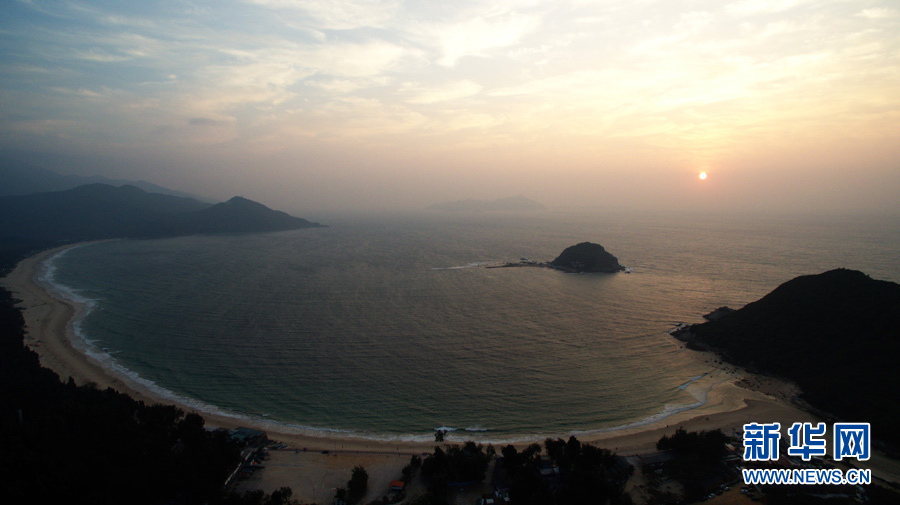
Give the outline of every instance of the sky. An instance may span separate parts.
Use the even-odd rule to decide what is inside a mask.
[[[678,209],[705,212],[900,213],[900,6],[895,1],[837,0],[637,0],[427,1],[371,0],[67,1],[5,0],[0,11],[0,151],[24,161],[60,172],[143,180],[220,199],[239,194],[297,214],[334,210],[417,209],[443,201],[469,198],[492,199],[522,194],[555,208]]]

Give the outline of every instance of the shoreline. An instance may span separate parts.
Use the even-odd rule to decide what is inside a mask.
[[[111,388],[145,403],[175,405],[190,413],[202,415],[208,427],[232,429],[243,426],[265,431],[270,440],[285,444],[286,449],[272,451],[274,459],[266,469],[234,484],[233,489],[239,492],[259,490],[269,493],[286,486],[293,490],[293,497],[303,503],[327,503],[333,496],[333,489],[345,484],[354,466],[363,465],[370,474],[370,489],[362,502],[378,499],[391,481],[399,477],[401,468],[409,461],[409,456],[432,452],[435,446],[461,443],[472,439],[467,431],[452,432],[442,444],[429,441],[384,440],[319,432],[313,435],[280,423],[235,417],[201,410],[162,396],[131,378],[119,375],[73,345],[77,338],[73,327],[80,313],[76,304],[53,295],[50,288],[41,285],[36,277],[44,262],[57,253],[83,244],[69,245],[41,252],[20,262],[0,283],[21,301],[17,306],[22,309],[26,330],[25,345],[39,354],[41,365],[55,371],[64,382],[71,376],[78,386],[92,382],[102,389]],[[765,376],[752,374],[721,361],[710,352],[690,351],[713,370],[708,374],[713,384],[703,394],[702,405],[651,421],[641,420],[618,427],[553,435],[509,436],[520,449],[533,442],[542,443],[547,436],[576,436],[582,443],[589,443],[627,457],[656,451],[656,443],[663,435],[672,435],[677,427],[692,431],[721,429],[728,436],[742,433],[743,424],[754,422],[780,422],[784,426],[796,422],[819,422],[818,417],[791,404],[790,399],[797,391],[793,385]],[[900,483],[900,463],[876,451],[866,465],[877,478]]]
[[[68,245],[44,251],[23,260],[0,282],[19,299],[26,323],[26,345],[39,354],[42,365],[53,370],[65,381],[71,376],[77,385],[93,382],[101,389],[110,387],[148,404],[174,404],[188,412],[195,412],[203,416],[209,426],[228,428],[244,426],[266,431],[274,439],[293,447],[314,450],[370,451],[416,453],[430,450],[436,444],[432,441],[392,439],[387,435],[382,439],[351,434],[345,435],[323,431],[315,434],[303,433],[304,429],[277,422],[261,420],[218,412],[198,408],[162,395],[137,381],[105,366],[88,352],[87,343],[79,341],[74,325],[87,307],[60,296],[53,288],[39,284],[37,276],[46,261],[63,251],[90,243]],[[728,434],[733,430],[740,430],[744,423],[769,419],[776,413],[794,420],[812,420],[812,415],[770,395],[740,387],[735,382],[745,378],[743,374],[733,375],[722,366],[715,366],[713,373],[720,375],[704,394],[703,404],[657,419],[638,420],[625,425],[602,429],[575,431],[565,434],[549,434],[537,436],[517,435],[500,436],[501,442],[522,445],[541,441],[548,436],[566,437],[572,433],[580,440],[628,454],[653,451],[657,440],[680,425],[689,430],[721,428]],[[460,430],[449,434],[444,443],[460,443],[473,438],[462,436],[470,432]]]

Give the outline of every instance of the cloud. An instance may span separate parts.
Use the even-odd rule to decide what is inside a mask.
[[[675,25],[675,29],[679,31],[697,32],[697,31],[713,22],[713,17],[709,12],[693,11],[681,15],[679,22]]]
[[[59,87],[55,87],[50,89],[57,93],[65,95],[74,96],[91,99],[102,99],[110,96],[115,91],[107,89],[103,89],[102,91],[96,91],[83,88],[77,89],[72,89]]]
[[[326,76],[318,77],[314,76],[303,81],[304,86],[321,91],[326,94],[336,96],[354,93],[362,90],[387,86],[390,82],[390,78],[381,76],[357,78],[337,77]]]
[[[385,81],[381,76],[391,70],[407,53],[400,47],[379,41],[368,43],[340,43],[317,46],[286,44],[262,48],[254,51],[227,51],[227,55],[233,62],[226,64],[212,65],[200,70],[188,86],[194,89],[186,106],[202,115],[210,113],[230,114],[236,109],[248,106],[277,106],[291,103],[304,94],[300,84],[311,78],[305,89],[316,89],[325,94],[341,89],[347,94],[367,87],[383,85]]]
[[[89,50],[77,50],[72,53],[72,57],[76,59],[102,63],[116,63],[125,61],[130,59],[130,57],[115,54],[111,54],[95,49]]]
[[[159,28],[158,24],[152,20],[148,19],[135,17],[112,14],[112,15],[101,16],[100,20],[105,23],[110,25],[121,26],[132,28],[148,29],[155,30]]]
[[[193,126],[209,127],[224,126],[233,123],[233,117],[231,121],[219,120],[209,118],[201,117],[195,118],[190,118],[188,123]]]
[[[869,9],[865,9],[857,13],[856,15],[862,17],[870,19],[888,19],[892,18],[897,17],[898,12],[896,10],[885,8],[873,8]]]
[[[883,139],[899,129],[900,50],[895,36],[898,11],[890,2],[815,2],[810,0],[668,1],[512,0],[443,2],[271,0],[166,5],[126,2],[102,4],[74,0],[59,3],[11,4],[0,32],[0,100],[6,119],[4,130],[57,139],[65,135],[82,140],[85,149],[110,145],[154,151],[183,151],[199,158],[215,156],[226,146],[234,152],[308,152],[323,144],[341,154],[367,146],[391,154],[414,148],[424,161],[446,157],[472,159],[489,150],[495,158],[537,165],[563,150],[574,165],[612,151],[666,166],[701,154],[711,160],[789,143],[788,139],[831,139],[848,132],[856,138]]]
[[[277,10],[299,12],[305,15],[308,19],[306,23],[321,30],[347,30],[365,27],[384,27],[395,15],[400,6],[400,2],[393,0],[347,0],[338,2],[325,0],[247,0],[249,3]]]
[[[12,132],[18,132],[44,136],[52,135],[57,136],[67,136],[70,131],[79,126],[78,121],[58,119],[46,119],[44,120],[30,120],[10,121],[4,122],[4,128]]]
[[[470,80],[462,80],[435,87],[425,88],[415,85],[407,85],[405,90],[414,94],[406,100],[410,103],[427,104],[456,100],[473,96],[477,94],[482,90],[482,86]]]
[[[445,66],[452,67],[461,59],[469,56],[488,57],[494,50],[508,48],[518,45],[526,35],[535,31],[540,25],[540,18],[532,15],[510,14],[492,18],[478,17],[457,23],[443,23],[424,25],[418,33],[419,37],[435,40],[433,47],[441,54],[436,63]]]
[[[815,0],[741,0],[725,5],[725,11],[732,14],[740,16],[749,16],[769,14],[776,14],[791,10],[801,5],[808,4]]]
[[[356,77],[367,77],[381,75],[393,69],[400,61],[404,57],[411,54],[404,48],[388,42],[377,40],[373,40],[365,43],[347,43],[327,44],[304,51],[311,62],[324,74],[333,76]]]

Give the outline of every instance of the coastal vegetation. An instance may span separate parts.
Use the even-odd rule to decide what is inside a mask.
[[[356,503],[363,497],[367,489],[369,476],[364,467],[359,465],[353,468],[350,479],[347,484],[347,494],[350,503]]]
[[[657,448],[661,451],[671,451],[675,454],[674,458],[664,463],[665,473],[678,481],[683,486],[686,499],[697,499],[709,492],[710,482],[718,484],[722,477],[722,460],[725,453],[725,444],[729,438],[720,430],[689,432],[679,427],[672,436],[664,436],[657,442]]]
[[[623,486],[631,472],[631,467],[624,459],[609,451],[580,441],[572,435],[568,440],[547,438],[543,447],[539,444],[532,444],[520,452],[510,444],[501,451],[502,455],[495,470],[495,486],[501,478],[508,482],[508,492],[511,503],[524,505],[537,504],[558,505],[595,503],[624,504],[631,503],[631,498],[623,491]],[[543,449],[546,449],[546,455],[542,456]]]
[[[486,449],[483,445],[469,441],[462,446],[454,445],[447,446],[447,451],[435,446],[434,453],[426,457],[421,464],[421,475],[432,498],[432,503],[445,503],[451,487],[467,483],[480,482],[484,480],[491,460],[494,455],[494,447],[489,445]]]
[[[242,494],[239,494],[234,492],[230,493],[221,501],[221,505],[287,505],[298,502],[290,500],[293,493],[291,487],[282,487],[268,494],[261,490],[248,491]],[[212,502],[216,505],[220,502]]]
[[[900,326],[900,284],[876,280],[859,271],[838,269],[819,274],[798,277],[783,284],[761,299],[706,323],[692,325],[673,334],[693,347],[714,350],[727,361],[756,370],[787,378],[797,383],[803,391],[802,398],[814,406],[848,422],[871,422],[873,439],[888,444],[891,451],[900,448],[900,433],[895,429],[900,413],[900,369],[897,364],[900,348],[897,330]]]

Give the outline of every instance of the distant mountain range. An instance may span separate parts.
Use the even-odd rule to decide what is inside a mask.
[[[718,309],[719,316],[708,322],[691,326],[674,335],[692,346],[714,350],[727,361],[793,380],[802,388],[804,400],[847,421],[872,423],[873,437],[891,443],[895,449],[900,448],[900,435],[895,428],[900,415],[900,369],[897,365],[900,354],[900,284],[872,279],[862,272],[838,268],[821,274],[798,277],[783,284],[761,299],[733,312]]]
[[[428,206],[427,209],[438,211],[471,211],[475,212],[496,211],[511,211],[515,212],[530,211],[537,211],[546,210],[546,207],[540,203],[520,195],[512,197],[493,200],[485,200],[469,199],[449,202]]]
[[[0,197],[0,237],[46,241],[75,241],[114,238],[158,237],[213,233],[265,232],[317,227],[321,225],[274,210],[245,198],[235,197],[224,203],[212,204],[184,197],[147,192],[137,187],[128,185],[118,187],[106,184],[88,184],[64,191],[48,192],[25,195]]]
[[[153,193],[190,198],[209,203],[219,203],[215,200],[188,193],[177,191],[144,181],[136,181],[117,179],[112,179],[100,176],[64,175],[41,167],[15,160],[0,158],[0,196],[21,195],[44,192],[62,191],[89,184],[106,184],[118,187],[128,185],[137,187],[149,193]]]

